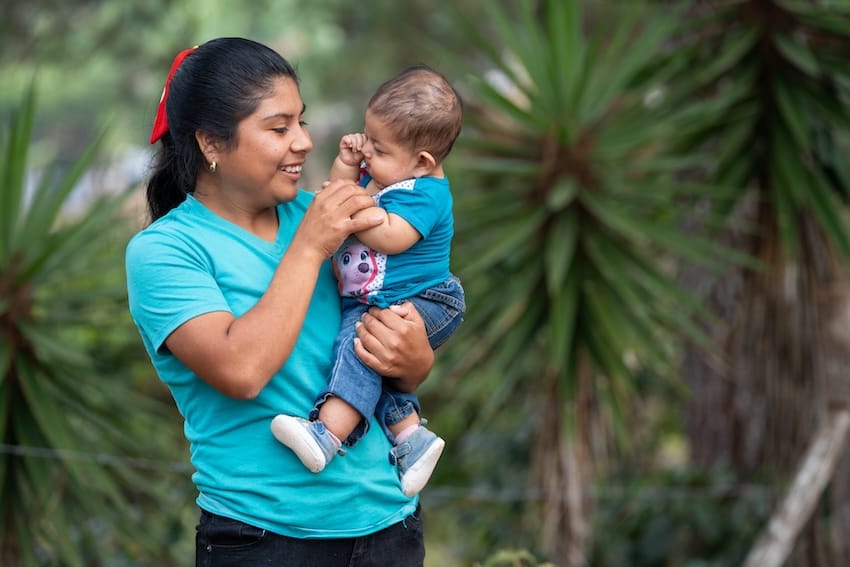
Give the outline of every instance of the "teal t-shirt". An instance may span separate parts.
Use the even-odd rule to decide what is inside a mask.
[[[340,323],[339,297],[329,261],[323,266],[301,333],[290,357],[255,400],[233,400],[213,389],[169,353],[163,342],[176,328],[193,317],[216,311],[229,311],[238,317],[252,307],[264,292],[314,195],[301,190],[295,200],[278,205],[279,231],[275,243],[267,242],[216,215],[190,195],[183,203],[133,237],[127,247],[126,266],[130,310],[157,373],[170,390],[181,414],[195,472],[192,477],[199,492],[197,502],[203,509],[290,537],[311,538],[356,537],[372,533],[404,519],[415,510],[416,498],[408,499],[401,491],[397,471],[388,458],[390,446],[378,423],[373,423],[364,439],[344,456],[333,460],[322,473],[310,473],[288,448],[277,442],[270,431],[270,422],[277,413],[307,416],[318,393],[324,389],[331,360],[332,344]]]
[[[447,280],[451,275],[449,268],[451,243],[453,236],[452,196],[447,178],[421,177],[404,180],[389,186],[372,196],[378,206],[401,217],[417,231],[421,238],[405,251],[390,256],[370,248],[351,235],[336,252],[333,258],[342,296],[359,298],[364,302],[384,308],[418,294]],[[371,178],[365,175],[359,182],[365,187]]]

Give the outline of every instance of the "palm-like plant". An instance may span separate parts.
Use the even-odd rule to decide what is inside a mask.
[[[737,246],[761,260],[762,270],[738,272],[712,283],[714,306],[731,325],[716,334],[730,364],[725,368],[691,365],[689,375],[700,394],[690,410],[692,444],[698,464],[731,463],[744,478],[767,478],[781,482],[792,471],[831,404],[846,404],[846,341],[837,342],[832,330],[847,325],[841,318],[850,290],[845,267],[850,256],[850,237],[844,213],[850,184],[847,156],[850,120],[850,2],[832,2],[779,0],[715,3],[693,2],[680,45],[692,68],[705,70],[692,78],[724,111],[708,118],[694,128],[693,144],[717,148],[711,172],[715,179],[736,191],[732,204],[733,217],[750,216],[754,235],[738,239]],[[847,549],[846,495],[850,489],[850,474],[845,466],[833,482],[833,498],[829,548],[821,548],[825,540],[810,530],[792,564],[819,564],[806,557],[823,556],[828,564],[843,564],[850,560]],[[817,545],[825,554],[805,552]]]
[[[0,339],[0,533],[0,563],[7,565],[96,565],[110,563],[108,554],[134,547],[141,557],[152,533],[138,527],[138,512],[152,500],[152,484],[126,457],[155,456],[150,433],[164,406],[137,392],[130,380],[131,357],[119,361],[114,356],[124,337],[135,342],[126,315],[121,238],[128,233],[118,218],[121,196],[99,199],[83,216],[66,218],[63,206],[84,172],[91,166],[100,142],[93,143],[67,171],[45,170],[36,185],[28,183],[27,158],[35,112],[35,89],[31,89],[0,140]],[[115,540],[122,534],[132,533],[134,537]]]
[[[691,215],[686,206],[704,193],[723,198],[717,190],[683,178],[706,158],[696,154],[682,158],[677,148],[688,135],[693,110],[682,104],[686,93],[670,87],[683,69],[679,58],[664,56],[678,20],[675,10],[657,10],[642,2],[599,4],[581,11],[579,1],[521,2],[513,13],[487,3],[484,21],[492,25],[493,38],[481,32],[482,17],[466,29],[481,50],[484,70],[473,71],[468,82],[466,128],[455,163],[457,227],[454,264],[468,293],[468,319],[446,357],[463,354],[450,363],[458,381],[450,387],[452,404],[464,403],[481,426],[492,427],[495,413],[511,403],[523,404],[524,421],[532,424],[538,495],[544,506],[536,521],[549,556],[560,565],[583,565],[590,538],[593,476],[603,470],[591,457],[599,454],[600,431],[614,432],[615,438],[626,441],[634,379],[641,370],[674,371],[677,340],[703,338],[693,318],[698,308],[691,294],[676,283],[676,256],[720,267],[736,256],[689,232],[680,223]]]

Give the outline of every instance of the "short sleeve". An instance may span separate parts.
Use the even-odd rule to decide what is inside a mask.
[[[212,266],[201,251],[171,235],[143,232],[136,235],[128,245],[125,258],[127,279],[128,297],[130,311],[144,339],[152,351],[160,351],[169,335],[186,321],[203,314],[216,311],[231,311],[214,277]]]
[[[436,225],[446,222],[446,218],[451,215],[452,199],[451,194],[443,184],[422,184],[410,189],[403,188],[386,190],[380,196],[380,206],[390,213],[396,214],[404,219],[419,232],[422,238],[428,238]],[[397,186],[404,186],[400,182]]]

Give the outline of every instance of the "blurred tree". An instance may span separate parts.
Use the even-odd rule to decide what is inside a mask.
[[[155,0],[144,4],[133,3],[80,1],[64,2],[6,2],[3,6],[0,64],[3,68],[0,107],[8,109],[16,104],[18,93],[38,73],[42,90],[39,121],[34,132],[36,139],[43,137],[42,127],[48,129],[54,138],[52,151],[62,157],[72,155],[82,139],[93,136],[109,118],[121,117],[121,132],[132,127],[132,109],[146,91],[160,89],[158,74],[152,72],[168,65],[166,61],[174,44],[160,39],[173,37],[174,42],[191,35],[192,21],[187,17],[162,19],[175,3],[168,0]],[[155,100],[148,106],[154,109]]]
[[[262,17],[272,11],[273,0],[253,1],[250,11],[222,0],[186,0],[181,2],[158,0],[142,3],[85,0],[25,2],[12,0],[2,5],[3,17],[0,21],[0,109],[14,107],[18,91],[37,74],[42,89],[39,105],[39,121],[35,126],[34,137],[38,142],[50,144],[50,153],[66,160],[79,146],[79,140],[90,138],[108,122],[114,125],[109,131],[110,143],[103,148],[104,152],[124,151],[128,145],[139,146],[145,144],[165,75],[175,54],[192,43],[198,43],[226,27],[231,35],[251,35],[270,29],[275,20]],[[274,34],[281,33],[280,24],[275,24]]]
[[[700,196],[723,197],[717,189],[686,178],[685,174],[708,157],[695,152],[683,157],[678,150],[694,116],[688,85],[672,88],[687,70],[677,58],[662,58],[670,49],[669,39],[680,22],[677,11],[643,2],[595,3],[544,1],[519,3],[513,10],[488,4],[463,27],[482,55],[468,75],[466,128],[452,170],[456,199],[455,264],[468,294],[468,318],[446,355],[453,378],[449,387],[442,379],[434,407],[450,407],[435,421],[462,423],[458,429],[480,437],[467,453],[491,469],[501,467],[511,442],[494,440],[501,422],[532,439],[533,493],[542,505],[531,521],[549,558],[561,566],[586,565],[592,536],[594,480],[605,477],[607,452],[627,445],[640,375],[648,370],[675,380],[677,343],[683,339],[706,344],[693,319],[700,312],[695,298],[675,282],[677,257],[717,267],[747,259],[692,233],[680,224]]]
[[[94,2],[89,0],[23,2],[12,0],[0,8],[0,111],[17,105],[17,94],[37,71],[42,92],[33,139],[50,154],[68,160],[83,139],[91,137],[107,121],[113,124],[104,151],[114,155],[145,145],[164,78],[174,54],[190,45],[221,35],[239,35],[262,41],[276,48],[298,67],[305,98],[309,102],[311,130],[317,143],[307,173],[310,186],[319,182],[319,173],[325,171],[340,134],[362,126],[362,110],[370,93],[383,80],[408,64],[426,62],[447,71],[421,38],[436,37],[462,51],[469,43],[457,34],[448,10],[435,10],[433,4],[419,0],[404,3],[376,0],[356,5],[338,0],[257,0],[249,8],[226,0],[156,0],[142,4],[108,0]],[[483,0],[459,0],[458,5],[479,5]]]
[[[62,208],[80,177],[92,164],[100,143],[96,140],[70,168],[52,167],[39,172],[35,180],[27,166],[35,108],[34,88],[0,135],[0,393],[0,564],[14,566],[74,565],[81,566],[115,565],[115,558],[134,556],[148,564],[164,564],[170,552],[161,546],[170,527],[168,503],[180,490],[145,478],[145,469],[170,467],[175,445],[162,443],[163,436],[151,435],[158,423],[174,413],[167,406],[133,384],[133,371],[144,357],[142,350],[126,348],[130,340],[123,276],[123,223],[116,223],[124,196],[99,199],[80,217],[68,218]],[[142,529],[138,517],[155,509],[161,517],[153,529]]]
[[[690,147],[713,147],[715,155],[706,172],[713,180],[738,192],[729,207],[730,221],[720,238],[759,259],[763,269],[734,270],[717,279],[696,270],[687,280],[703,292],[724,323],[710,328],[726,364],[707,363],[699,353],[690,353],[683,370],[694,394],[688,413],[693,458],[698,466],[732,465],[744,479],[767,479],[779,492],[832,405],[850,403],[847,378],[850,358],[837,336],[847,334],[850,288],[846,271],[850,242],[844,211],[850,186],[846,161],[850,125],[850,2],[754,0],[723,3],[693,2],[677,45],[694,70],[692,80],[712,103],[695,123]],[[828,518],[828,528],[814,521],[798,543],[792,565],[841,565],[850,563],[850,459],[846,459],[819,514]]]
[[[246,7],[221,0],[154,1],[146,4],[83,1],[30,3],[12,0],[0,7],[0,107],[11,106],[37,66],[43,93],[30,167],[56,152],[66,163],[113,112],[118,121],[107,149],[144,144],[165,71],[177,50],[216,35],[245,35],[273,45],[298,66],[317,149],[310,162],[324,175],[323,148],[333,148],[340,133],[361,126],[363,104],[376,85],[403,65],[424,61],[455,77],[468,103],[468,123],[449,171],[457,189],[456,265],[469,293],[470,315],[459,336],[440,357],[445,369],[422,387],[429,411],[444,408],[435,420],[460,448],[458,462],[446,455],[424,500],[425,508],[440,508],[442,485],[461,484],[464,496],[456,516],[429,527],[464,526],[458,545],[521,548],[575,563],[589,552],[595,483],[605,480],[617,438],[625,445],[652,433],[653,408],[642,397],[660,389],[677,401],[682,389],[673,375],[682,339],[700,341],[704,332],[721,346],[690,353],[683,369],[696,403],[687,409],[697,465],[733,464],[745,479],[769,478],[780,487],[829,403],[843,403],[847,353],[835,352],[830,327],[848,293],[842,270],[848,243],[842,213],[846,197],[847,101],[848,1],[838,1],[620,2],[458,0],[436,8],[432,2],[264,0]],[[32,313],[53,313],[53,303],[86,293],[96,297],[63,322],[60,344],[82,345],[91,376],[102,376],[140,355],[122,341],[134,333],[118,293],[122,278],[97,268],[95,276],[44,279]],[[82,533],[104,535],[112,526],[111,506],[90,512],[102,499],[81,494],[61,503],[72,541],[90,549]],[[117,480],[169,494],[193,511],[186,475],[154,474],[139,484],[137,472],[115,465]],[[185,547],[192,518],[172,523],[171,505],[157,510],[160,557],[148,563],[169,564],[170,537]],[[680,257],[722,268],[735,254],[719,256],[720,245],[736,247],[766,267],[729,270],[720,278],[698,266],[679,276]],[[36,471],[74,480],[60,468],[96,446],[83,419],[70,418],[87,436]],[[154,436],[174,454],[184,449],[172,427],[142,425],[144,419],[125,426],[134,443]],[[91,257],[108,265],[116,261],[127,235],[103,230]],[[832,484],[828,519],[841,534],[850,481]],[[161,396],[162,390],[147,365],[141,381],[113,376],[115,389]],[[682,287],[707,298],[720,316],[699,328],[690,325],[697,307]],[[657,539],[670,522],[663,507],[647,506],[653,521],[636,518]],[[845,563],[850,538],[830,537],[832,560]],[[810,553],[827,538],[812,527],[799,553]],[[528,461],[536,467],[529,491],[516,490],[526,478]],[[85,399],[79,407],[106,412],[101,399]],[[39,463],[37,457],[19,455],[3,463]],[[129,514],[144,517],[144,498],[138,498]],[[706,231],[721,244],[708,246],[697,234]],[[456,9],[467,14],[466,25],[455,25]],[[108,536],[100,546],[130,545]],[[11,288],[0,288],[0,312]],[[848,458],[840,478],[850,478]],[[81,398],[98,389],[81,387]]]

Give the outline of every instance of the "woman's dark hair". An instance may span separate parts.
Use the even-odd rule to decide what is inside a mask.
[[[254,112],[263,98],[271,92],[274,80],[282,76],[292,77],[297,83],[296,71],[280,54],[262,44],[242,38],[217,38],[201,45],[184,59],[172,77],[166,102],[168,132],[161,138],[160,149],[154,159],[152,170],[147,186],[148,210],[152,223],[185,200],[187,193],[193,191],[198,171],[207,164],[195,138],[196,131],[202,131],[221,141],[225,147],[233,143],[239,122]]]

